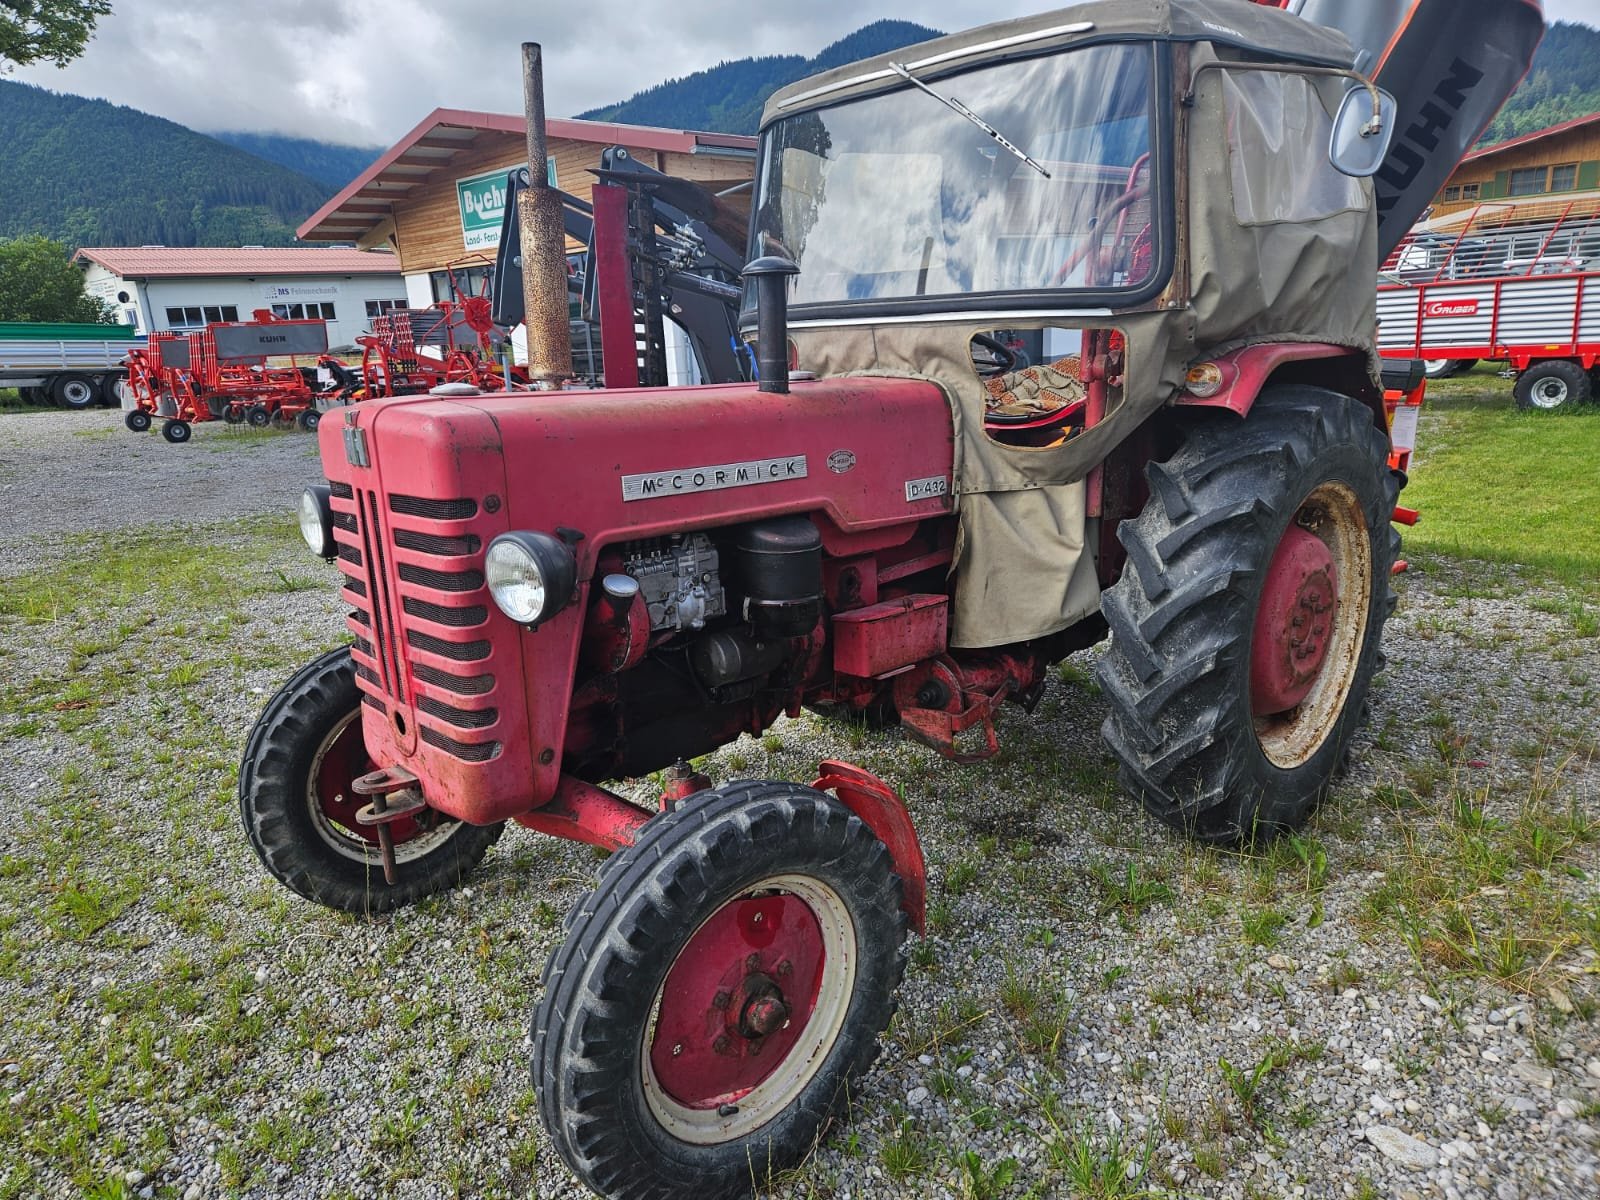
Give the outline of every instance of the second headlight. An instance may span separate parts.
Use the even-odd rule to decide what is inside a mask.
[[[513,532],[498,536],[489,545],[485,561],[485,576],[488,589],[497,606],[511,619],[522,624],[534,626],[560,611],[571,600],[576,584],[576,561],[571,549],[560,539],[545,533]]]

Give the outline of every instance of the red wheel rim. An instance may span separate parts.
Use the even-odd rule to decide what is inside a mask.
[[[1268,568],[1253,633],[1250,683],[1253,714],[1260,717],[1285,712],[1299,706],[1314,686],[1326,661],[1338,615],[1339,577],[1332,552],[1322,540],[1306,529],[1291,525],[1282,538]]]
[[[376,769],[377,765],[367,753],[359,713],[353,713],[336,731],[330,741],[323,746],[313,774],[314,803],[337,835],[378,847],[376,827],[359,824],[355,814],[370,801],[352,792],[350,785],[355,779]],[[428,831],[412,814],[390,823],[394,845],[400,845]]]
[[[820,923],[808,903],[796,895],[766,895],[735,899],[722,906],[698,929],[676,959],[664,982],[649,1057],[656,1078],[668,1098],[691,1110],[716,1110],[737,1103],[774,1074],[803,1038],[814,1012],[827,958]]]

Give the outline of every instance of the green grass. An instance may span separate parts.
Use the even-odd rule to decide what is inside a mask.
[[[1600,405],[1553,413],[1517,411],[1508,381],[1499,379],[1487,363],[1460,378],[1429,384],[1411,477],[1401,502],[1422,512],[1422,523],[1404,533],[1408,550],[1423,550],[1455,557],[1524,564],[1546,571],[1561,581],[1600,594],[1600,521],[1593,516],[1600,498]]]

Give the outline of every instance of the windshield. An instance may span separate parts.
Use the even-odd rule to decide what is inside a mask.
[[[774,123],[763,135],[761,183],[754,219],[755,253],[789,256],[801,267],[790,301],[798,305],[1049,291],[1139,291],[1154,280],[1161,230],[1152,213],[1151,173],[1155,102],[1155,46],[1148,44],[1109,44],[1028,60],[994,64],[931,82],[942,96],[954,97],[1038,164],[1036,168],[1002,147],[980,126],[914,86],[798,115]]]

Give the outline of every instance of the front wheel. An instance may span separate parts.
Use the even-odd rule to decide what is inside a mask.
[[[1110,709],[1102,732],[1120,764],[1124,783],[1156,817],[1205,841],[1228,843],[1297,829],[1326,794],[1361,720],[1385,622],[1396,603],[1388,582],[1400,542],[1390,522],[1400,481],[1387,467],[1388,443],[1365,408],[1347,397],[1309,387],[1279,387],[1263,395],[1247,419],[1200,420],[1172,460],[1149,467],[1152,497],[1139,517],[1119,527],[1129,566],[1102,600],[1114,640],[1096,668]]]
[[[331,908],[354,913],[386,912],[461,883],[501,834],[503,825],[472,826],[426,808],[391,824],[398,881],[391,886],[384,879],[376,831],[354,819],[366,800],[350,790],[352,781],[374,769],[362,736],[360,696],[348,648],[325,653],[304,667],[270,700],[254,727],[239,770],[239,800],[245,833],[268,872],[297,894]]]
[[[181,420],[171,419],[164,421],[161,432],[164,439],[173,444],[181,444],[190,440],[191,434],[191,427],[189,423]]]
[[[848,1100],[850,1086],[869,1066],[894,1010],[906,924],[898,881],[884,845],[841,803],[813,789],[785,783],[741,783],[700,794],[649,824],[638,842],[608,861],[596,890],[579,903],[566,940],[551,957],[533,1027],[533,1072],[542,1120],[562,1158],[587,1185],[606,1196],[706,1200],[748,1194],[761,1180],[802,1160]]]
[[[124,416],[125,425],[131,432],[142,433],[149,429],[152,422],[150,413],[142,409],[131,409]]]

